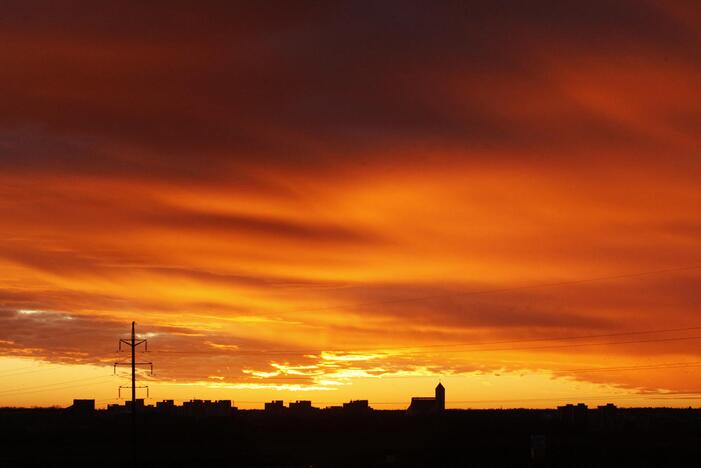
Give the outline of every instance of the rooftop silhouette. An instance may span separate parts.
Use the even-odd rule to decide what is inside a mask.
[[[412,414],[424,414],[441,412],[445,410],[445,388],[440,382],[435,389],[435,397],[413,397],[410,405],[407,411]]]

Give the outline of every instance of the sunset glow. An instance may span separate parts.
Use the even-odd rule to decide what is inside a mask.
[[[99,407],[114,401],[126,375],[113,375],[118,340],[127,336],[132,320],[147,343],[155,374],[142,373],[152,399],[229,398],[242,408],[258,408],[271,399],[310,399],[322,406],[364,397],[376,408],[406,408],[412,396],[430,394],[439,379],[446,385],[448,408],[547,407],[574,402],[696,407],[701,388],[701,8],[689,2],[581,2],[580,12],[551,2],[524,2],[505,8],[433,2],[369,3],[362,9],[324,2],[286,2],[266,9],[222,4],[205,12],[180,1],[166,9],[139,2],[117,2],[107,9],[88,2],[46,2],[40,10],[12,1],[4,9],[0,39],[0,406],[64,405],[75,397],[96,398]]]

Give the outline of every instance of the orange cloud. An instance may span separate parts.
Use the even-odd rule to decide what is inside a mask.
[[[83,1],[68,9],[47,2],[40,17],[14,1],[6,10],[0,44],[0,216],[0,353],[8,362],[26,358],[94,371],[115,360],[113,345],[133,319],[150,338],[158,372],[150,381],[180,395],[199,387],[212,392],[327,392],[346,397],[365,390],[378,400],[394,402],[407,396],[393,381],[449,376],[462,384],[460,401],[478,400],[487,394],[471,389],[507,381],[498,398],[530,392],[538,400],[553,381],[569,392],[581,385],[598,395],[691,392],[699,389],[684,371],[697,360],[696,313],[700,270],[701,254],[699,130],[701,69],[697,51],[699,16],[675,4],[588,2],[578,6],[540,2],[502,7],[419,4],[371,5],[362,13],[346,6],[310,4],[293,8],[213,6],[195,10],[183,5],[161,8],[129,2],[105,11]]]

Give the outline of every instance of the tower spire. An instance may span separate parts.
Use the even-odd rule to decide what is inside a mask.
[[[435,389],[435,395],[436,409],[440,411],[445,411],[445,388],[439,380],[439,382]]]

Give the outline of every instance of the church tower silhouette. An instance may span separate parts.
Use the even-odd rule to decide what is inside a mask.
[[[435,389],[435,399],[436,409],[440,411],[445,410],[445,389],[443,385],[439,381],[439,383]]]

